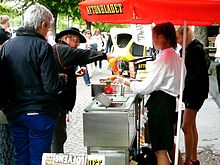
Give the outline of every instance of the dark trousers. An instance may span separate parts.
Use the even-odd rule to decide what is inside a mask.
[[[67,114],[63,113],[59,115],[56,122],[54,132],[51,148],[51,152],[54,153],[63,153],[64,151],[64,144],[67,138],[66,127],[66,115]]]
[[[218,86],[218,90],[220,94],[220,64],[217,64],[216,67],[217,80]]]
[[[99,69],[103,68],[102,67],[102,60],[98,60],[99,64]],[[97,68],[97,61],[94,62],[94,63]]]

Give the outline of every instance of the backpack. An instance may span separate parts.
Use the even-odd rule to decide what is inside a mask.
[[[12,98],[13,87],[15,87],[12,84],[12,78],[9,73],[9,68],[7,64],[4,59],[4,44],[0,51],[0,78],[1,76],[0,83],[0,109],[4,111],[8,106],[11,98]]]

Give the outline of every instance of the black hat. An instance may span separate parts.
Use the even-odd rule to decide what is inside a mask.
[[[85,38],[80,32],[78,28],[73,27],[69,27],[65,29],[56,35],[55,40],[58,44],[59,39],[65,35],[71,34],[75,35],[79,35],[80,37],[80,43],[86,43],[86,39]]]

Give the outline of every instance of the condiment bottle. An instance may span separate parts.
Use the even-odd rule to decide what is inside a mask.
[[[113,87],[112,89],[111,84],[112,80],[106,80],[106,85],[104,89],[104,93],[107,94],[113,94]]]

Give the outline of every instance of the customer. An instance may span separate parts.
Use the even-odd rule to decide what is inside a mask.
[[[1,48],[3,43],[11,37],[9,31],[8,33],[8,29],[10,26],[10,21],[8,16],[6,15],[1,15],[0,18],[0,26],[1,24],[0,33],[0,48]]]
[[[201,163],[197,159],[197,152],[198,136],[196,124],[196,119],[197,113],[202,106],[205,100],[208,96],[209,88],[209,84],[208,69],[205,54],[202,43],[195,39],[193,41],[193,34],[192,30],[188,26],[187,30],[186,45],[186,50],[185,63],[187,72],[185,80],[185,87],[183,93],[183,101],[185,104],[185,112],[184,110],[182,129],[183,129],[185,141],[185,150],[186,154],[185,159],[185,164],[188,165],[192,164],[194,165],[198,165]],[[176,32],[177,36],[177,40],[180,45],[184,44],[183,43],[183,27],[179,27]]]
[[[219,33],[216,37],[214,45],[215,45],[216,49],[215,57],[217,62],[220,62],[220,26],[219,28]]]
[[[9,124],[0,124],[0,144],[0,164],[13,164],[14,160],[13,159],[13,151],[14,147],[12,137],[11,131],[8,125]],[[9,34],[8,29],[10,26],[10,20],[8,16],[6,15],[1,15],[0,18],[0,22],[1,26],[0,31],[0,48],[1,48],[3,43],[9,39],[10,39],[10,32]]]
[[[149,72],[144,80],[140,82],[136,81],[131,82],[127,79],[121,77],[117,77],[118,81],[130,87],[133,92],[142,94],[146,95],[150,95],[146,105],[148,110],[148,119],[149,133],[152,149],[155,153],[157,158],[157,165],[170,165],[170,159],[168,155],[168,151],[173,149],[174,141],[174,132],[173,125],[176,121],[175,113],[176,107],[176,98],[180,93],[180,81],[181,69],[182,61],[175,51],[177,45],[175,29],[172,23],[168,22],[167,23],[157,24],[153,29],[153,41],[155,49],[160,50],[159,54],[157,54],[156,58],[149,67]],[[115,77],[110,77],[113,79]]]
[[[86,85],[89,86],[91,85],[91,80],[90,79],[91,75],[90,77],[91,73],[91,64],[86,64],[88,65],[79,65],[79,67],[82,67],[80,68],[84,67],[86,70],[85,75],[83,75],[83,78]],[[86,45],[87,47],[86,43],[79,43],[81,44],[77,47],[81,49],[86,49]],[[86,34],[86,30],[84,30],[86,29],[82,30],[82,35],[84,35],[84,36],[87,41]],[[78,67],[78,66],[76,66],[76,70]],[[89,75],[89,71],[90,69],[90,73]]]
[[[8,64],[13,80],[15,89],[13,94],[13,98],[9,107],[5,112],[12,132],[15,146],[15,152],[14,156],[15,160],[15,165],[41,165],[42,154],[50,152],[50,148],[57,115],[61,109],[60,105],[57,101],[57,93],[63,89],[63,83],[59,77],[54,58],[52,47],[47,43],[45,38],[50,27],[51,22],[53,19],[52,13],[45,7],[37,4],[29,7],[24,14],[24,27],[18,29],[17,32],[16,37],[3,44],[5,51],[5,56],[4,61]]]
[[[109,54],[103,53],[94,50],[76,49],[81,43],[85,43],[86,41],[85,37],[80,33],[79,29],[72,27],[70,27],[65,29],[58,34],[55,39],[58,44],[53,46],[54,55],[56,59],[58,68],[60,73],[64,73],[67,74],[68,80],[66,90],[60,96],[60,100],[63,110],[60,114],[58,119],[56,125],[52,146],[52,152],[58,153],[60,152],[64,152],[64,144],[67,138],[66,129],[66,114],[72,110],[74,106],[76,97],[76,87],[77,81],[76,83],[75,66],[77,65],[81,65],[90,63],[95,61],[100,60],[106,59],[111,57]],[[81,70],[77,73],[83,72],[82,75],[86,72],[83,70]]]
[[[84,48],[87,49],[99,50],[97,48],[98,46],[94,39],[92,38],[92,34],[90,30],[87,30],[83,33],[86,35],[84,35],[86,39],[86,43]],[[94,67],[93,63],[89,64],[87,66],[89,77],[93,77],[91,76],[93,75],[95,70],[95,65]]]
[[[103,46],[104,46],[104,40],[99,29],[95,29],[94,35],[92,37],[93,41],[97,44],[97,50],[99,51],[103,51],[105,50]],[[96,63],[98,62],[94,62],[96,68],[94,69],[98,69],[99,72],[102,72],[102,62],[103,61],[99,60],[99,64]]]

